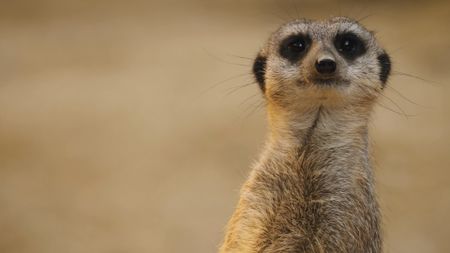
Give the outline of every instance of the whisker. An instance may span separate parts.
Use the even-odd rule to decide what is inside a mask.
[[[421,104],[419,104],[413,101],[402,94],[397,90],[393,87],[388,85],[389,86],[385,86],[389,89],[393,89],[391,90],[393,91],[402,98],[410,103],[421,107],[428,108],[430,107],[426,106],[425,106]]]
[[[249,101],[253,98],[261,94],[260,93],[259,91],[258,93],[256,93],[248,97],[242,101],[239,105],[239,106],[243,106],[245,103]]]
[[[399,105],[390,98],[385,95],[381,90],[377,90],[379,89],[373,87],[367,86],[357,83],[357,87],[367,92],[374,92],[380,95],[385,98],[393,104],[400,112],[388,107],[388,106],[381,104],[377,99],[376,103],[380,105],[382,107],[392,112],[394,112],[405,117],[406,118],[414,116],[417,116],[415,115],[410,115],[405,112]]]
[[[395,102],[390,98],[381,92],[379,94],[383,97],[385,98],[392,103],[395,107],[401,111],[404,116],[413,117],[413,116],[417,116],[418,115],[414,115],[408,114]]]
[[[357,17],[358,16],[360,17],[356,19],[358,23],[359,22],[366,20],[366,19],[375,15],[375,13],[371,13],[363,15],[365,14],[363,13],[367,13],[368,5],[365,1],[363,4],[359,5],[353,5],[356,7],[352,7],[352,9],[353,11],[353,8],[358,7],[356,15],[351,15]]]
[[[392,55],[396,54],[401,51],[407,48],[410,48],[410,46],[404,45],[399,47],[398,47],[392,50],[390,50],[390,55]]]
[[[402,113],[392,109],[393,108],[390,108],[382,104],[378,101],[375,102],[381,107],[387,110],[397,114],[406,118],[406,119],[410,119],[407,117],[409,116]]]
[[[413,75],[408,73],[397,71],[393,71],[393,74],[396,75],[404,76],[416,79],[424,82],[433,84],[437,85],[442,86],[442,84],[438,82],[430,80],[425,79],[419,76]]]
[[[251,67],[251,65],[238,63],[230,62],[223,59],[219,57],[218,56],[211,53],[207,50],[204,47],[203,49],[207,55],[219,61],[224,63],[233,65],[238,66],[247,67]]]
[[[248,112],[244,118],[245,119],[247,119],[249,117],[258,110],[262,109],[265,104],[266,101],[265,100],[259,101],[249,113]]]
[[[226,96],[230,95],[243,88],[253,84],[257,84],[253,81],[252,82],[246,83],[242,85],[240,85],[233,87],[229,88],[226,94]]]
[[[370,17],[374,16],[376,14],[373,13],[369,13],[371,14],[368,14],[358,19],[357,18],[357,22],[361,22],[365,20]]]
[[[248,60],[252,62],[253,62],[254,59],[249,57],[242,56],[233,54],[227,54],[227,55],[241,59]]]
[[[252,74],[248,73],[244,73],[237,75],[218,82],[209,87],[202,91],[201,92],[202,95],[211,90],[212,89],[216,88],[216,87],[229,81],[234,80],[238,78],[246,76],[250,76]]]
[[[259,100],[261,99],[256,100],[254,103],[253,103],[248,106],[244,109],[244,113],[246,110],[247,112],[253,108],[253,107],[258,105],[262,102],[266,102],[265,101],[264,99]]]

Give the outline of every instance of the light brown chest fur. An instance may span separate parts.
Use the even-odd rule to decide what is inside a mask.
[[[301,137],[288,142],[286,137],[280,138],[283,142],[274,141],[269,144],[262,158],[252,171],[250,176],[242,189],[239,204],[228,226],[227,236],[220,252],[380,252],[379,217],[377,204],[373,192],[373,180],[367,152],[367,127],[363,124],[346,125],[344,129],[338,124],[329,125],[330,117],[320,108],[309,128],[299,130],[294,134]]]

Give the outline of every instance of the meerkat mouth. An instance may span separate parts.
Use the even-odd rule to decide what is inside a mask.
[[[317,85],[322,85],[329,86],[336,85],[338,82],[338,80],[334,78],[317,78],[313,80],[313,83]]]
[[[311,83],[320,87],[325,87],[342,86],[346,86],[350,83],[348,81],[338,78],[313,78],[315,79],[311,80]]]

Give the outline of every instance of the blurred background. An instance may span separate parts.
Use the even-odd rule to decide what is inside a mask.
[[[285,21],[299,17],[324,18],[334,15],[349,15],[373,30],[393,58],[394,72],[385,94],[376,109],[371,125],[371,132],[378,191],[384,217],[385,252],[450,252],[450,88],[449,62],[450,58],[450,3],[446,1],[352,1],[245,0],[133,1],[110,0],[68,1],[47,0],[31,1],[1,1],[0,16],[0,252],[16,253],[135,252],[215,252],[222,238],[225,225],[236,204],[239,189],[263,145],[266,127],[261,95],[250,74],[252,59],[272,31]]]

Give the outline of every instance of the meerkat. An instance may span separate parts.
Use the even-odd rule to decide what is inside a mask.
[[[241,190],[238,205],[227,226],[225,238],[219,251],[223,253],[278,252],[288,253],[315,252],[377,253],[383,251],[380,230],[380,214],[374,189],[374,181],[369,152],[368,123],[373,107],[387,82],[391,67],[390,57],[377,41],[373,33],[354,20],[346,17],[335,17],[327,20],[317,21],[303,19],[295,20],[283,25],[273,33],[254,61],[253,73],[266,101],[269,133],[265,147],[258,161],[253,167],[247,180]]]

